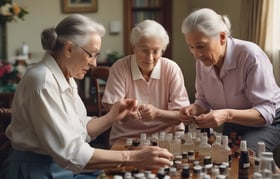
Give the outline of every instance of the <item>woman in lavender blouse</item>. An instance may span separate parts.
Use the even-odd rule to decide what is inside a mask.
[[[224,133],[228,135],[233,131],[246,140],[249,148],[256,150],[257,141],[265,142],[267,151],[273,151],[280,143],[280,90],[275,81],[272,64],[262,49],[252,42],[232,38],[230,31],[231,25],[227,16],[219,15],[213,10],[204,8],[195,11],[185,18],[182,24],[182,31],[185,37],[186,42],[191,52],[194,56],[196,60],[196,80],[195,85],[196,89],[195,102],[188,106],[181,109],[180,114],[182,120],[187,124],[194,122],[202,128],[216,127],[224,124]]]

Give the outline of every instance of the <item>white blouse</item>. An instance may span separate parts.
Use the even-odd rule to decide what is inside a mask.
[[[47,53],[41,62],[29,69],[21,80],[17,88],[14,98],[12,110],[12,119],[11,123],[8,127],[6,133],[11,142],[14,149],[24,151],[31,151],[36,153],[49,155],[62,167],[76,172],[80,172],[88,162],[93,155],[94,149],[87,143],[90,139],[86,126],[88,122],[91,118],[86,116],[86,109],[78,94],[75,80],[71,78],[68,83],[59,67],[53,58]]]

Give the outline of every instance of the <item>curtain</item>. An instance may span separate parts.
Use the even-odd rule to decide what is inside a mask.
[[[279,0],[243,0],[241,6],[242,4],[241,13],[241,39],[242,39],[254,42],[260,46],[266,53],[270,59],[273,65],[274,71],[274,75],[279,86],[280,82],[280,23],[278,22],[280,17],[280,4]],[[278,21],[275,20],[278,19]]]
[[[268,55],[271,60],[272,64],[273,64],[275,77],[278,84],[279,86],[280,84],[280,24],[279,20],[280,16],[280,4],[279,0],[270,0],[266,2],[267,9],[266,24],[263,28],[265,29],[264,33],[261,34],[261,38],[264,40],[261,42],[261,46]]]

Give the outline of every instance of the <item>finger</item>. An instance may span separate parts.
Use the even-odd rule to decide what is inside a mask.
[[[140,111],[145,109],[145,104],[143,104],[139,106],[138,110],[140,110]]]

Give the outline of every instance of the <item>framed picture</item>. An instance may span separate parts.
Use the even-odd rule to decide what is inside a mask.
[[[62,2],[62,9],[63,13],[81,13],[96,12],[97,10],[97,0],[61,0]]]

